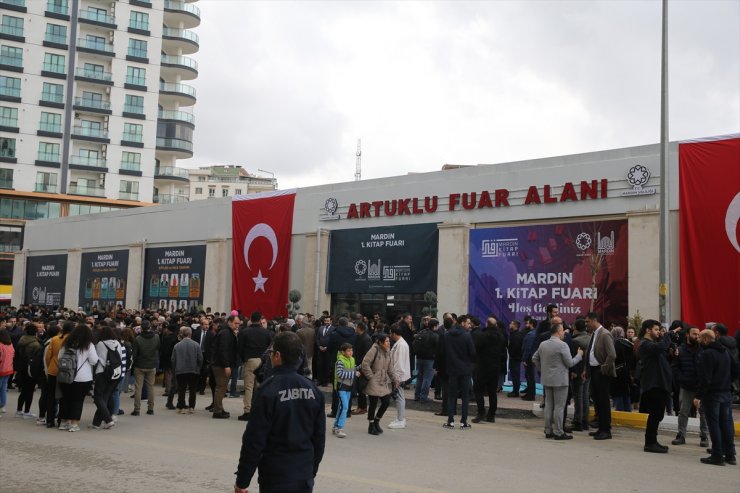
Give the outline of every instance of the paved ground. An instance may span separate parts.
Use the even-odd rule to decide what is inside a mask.
[[[501,418],[494,424],[481,424],[468,431],[441,429],[442,420],[427,410],[409,410],[406,430],[388,430],[380,437],[369,436],[362,415],[348,421],[346,440],[327,436],[327,451],[316,482],[316,492],[584,492],[691,492],[704,491],[737,493],[740,489],[740,467],[718,467],[699,464],[704,451],[695,444],[672,448],[667,456],[642,453],[642,431],[623,428],[615,429],[613,441],[597,442],[580,433],[570,442],[556,442],[544,439],[540,419]],[[8,414],[0,418],[0,491],[7,493],[35,491],[116,492],[231,492],[244,424],[236,419],[217,421],[201,409],[211,400],[201,398],[196,415],[177,415],[164,409],[164,398],[157,396],[155,416],[122,416],[117,427],[108,431],[87,430],[71,433],[49,430]],[[234,417],[240,412],[241,400],[228,398],[225,405]],[[89,424],[95,407],[87,400],[82,425]],[[9,409],[13,409],[18,393],[9,392]],[[131,400],[122,395],[125,410],[131,411]],[[393,407],[383,420],[385,425],[394,415]],[[669,443],[672,436],[663,434],[662,443]]]

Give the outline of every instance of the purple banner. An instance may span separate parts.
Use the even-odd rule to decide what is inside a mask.
[[[546,306],[551,303],[557,304],[563,320],[569,323],[593,310],[603,317],[604,325],[612,322],[625,325],[627,316],[628,242],[627,220],[535,225],[470,230],[469,312],[483,320],[491,313],[507,323],[513,320],[522,321],[527,314],[539,320],[545,318]]]

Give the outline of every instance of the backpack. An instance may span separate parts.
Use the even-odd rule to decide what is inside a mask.
[[[72,384],[79,369],[77,365],[77,351],[73,349],[61,348],[58,359],[58,369],[57,382],[64,384]]]
[[[104,377],[108,380],[116,380],[120,378],[122,374],[122,362],[120,353],[115,346],[112,350],[107,344],[103,343],[107,349],[107,358],[103,372]]]
[[[412,349],[417,356],[423,358],[433,358],[435,355],[433,340],[433,335],[429,329],[425,329],[414,335],[414,339],[412,345]]]

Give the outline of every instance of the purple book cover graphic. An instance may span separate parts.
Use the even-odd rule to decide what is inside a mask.
[[[551,303],[557,304],[563,320],[569,323],[593,310],[603,317],[605,326],[609,323],[626,324],[627,315],[628,237],[626,220],[534,225],[527,226],[477,229],[470,230],[469,312],[483,320],[491,313],[507,323],[513,320],[522,321],[527,314],[541,321],[545,316],[546,306]]]

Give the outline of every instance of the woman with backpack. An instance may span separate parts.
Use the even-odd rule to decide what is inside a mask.
[[[65,338],[59,354],[58,364],[59,370],[57,378],[62,394],[59,414],[61,422],[58,429],[64,431],[75,432],[80,431],[79,424],[85,397],[90,390],[93,382],[93,370],[98,362],[99,358],[93,343],[93,336],[90,327],[83,323],[78,323],[69,335]]]
[[[16,373],[16,379],[20,392],[17,405],[16,417],[21,417],[27,419],[36,417],[30,410],[36,385],[36,381],[30,373],[30,365],[31,361],[37,352],[41,350],[41,344],[36,336],[37,332],[36,324],[28,323],[24,327],[23,336],[19,339],[16,351],[14,365]]]
[[[100,326],[98,342],[95,347],[98,357],[98,362],[95,367],[94,388],[94,401],[97,409],[92,422],[91,428],[98,429],[109,429],[115,425],[112,414],[114,406],[113,393],[117,386],[122,375],[122,347],[118,341],[112,327],[108,324],[104,323]]]
[[[6,412],[5,408],[7,401],[7,389],[8,383],[14,372],[13,367],[14,353],[14,349],[10,335],[8,331],[4,329],[0,329],[0,416]]]

